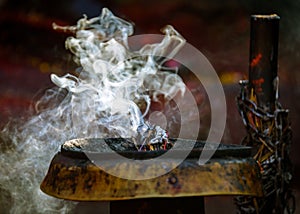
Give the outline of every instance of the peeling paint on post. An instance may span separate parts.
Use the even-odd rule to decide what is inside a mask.
[[[265,110],[273,111],[275,107],[277,79],[278,61],[278,47],[279,29],[279,25],[280,17],[275,14],[270,15],[252,15],[251,18],[250,52],[249,69],[249,80],[250,86],[254,93],[256,97],[258,105]]]

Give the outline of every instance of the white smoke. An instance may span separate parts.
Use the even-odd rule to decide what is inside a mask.
[[[64,27],[54,26],[54,28],[72,31],[76,35],[67,39],[66,46],[75,56],[75,61],[83,68],[77,77],[68,73],[62,77],[51,75],[51,79],[58,87],[48,90],[35,106],[36,115],[20,125],[6,127],[1,133],[2,139],[1,146],[4,152],[0,153],[0,190],[3,207],[0,212],[11,213],[70,213],[74,207],[75,202],[68,202],[50,197],[40,191],[39,186],[46,173],[51,160],[61,144],[70,139],[86,137],[105,137],[110,136],[133,137],[137,135],[140,130],[149,125],[143,118],[148,112],[152,99],[156,100],[159,95],[163,95],[167,99],[171,99],[178,94],[184,94],[185,86],[179,76],[173,71],[162,66],[166,58],[172,58],[186,41],[169,25],[164,29],[165,37],[160,43],[147,45],[137,51],[131,51],[128,45],[127,37],[133,34],[133,28],[132,24],[114,16],[106,7],[98,17],[89,20],[85,17],[79,20],[76,26]],[[145,107],[140,109],[138,103],[143,103]]]
[[[184,44],[185,40],[169,25],[163,31],[166,35],[161,43],[143,46],[139,51],[131,51],[128,45],[128,36],[133,33],[133,26],[129,23],[114,16],[106,7],[102,12],[101,16],[89,20],[85,17],[77,22],[77,26],[65,27],[54,26],[57,28],[74,31],[77,35],[74,37],[69,37],[66,42],[66,46],[75,56],[75,61],[84,68],[78,77],[68,74],[62,77],[51,75],[51,79],[58,87],[67,89],[71,95],[71,102],[68,102],[72,112],[72,124],[76,129],[83,130],[86,137],[133,137],[137,135],[139,128],[145,125],[143,118],[148,112],[151,102],[151,98],[155,100],[158,95],[162,95],[168,99],[172,99],[178,93],[184,94],[185,86],[180,77],[175,73],[163,68],[162,64],[165,58],[172,58]],[[145,103],[146,107],[142,113],[137,103]]]

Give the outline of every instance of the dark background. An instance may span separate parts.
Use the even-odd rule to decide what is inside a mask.
[[[135,25],[135,34],[160,33],[160,29],[167,24],[171,24],[185,37],[187,41],[201,51],[209,60],[217,72],[224,87],[227,103],[227,124],[222,143],[239,144],[245,134],[242,123],[235,104],[235,98],[239,92],[238,80],[248,78],[249,39],[250,31],[249,15],[254,14],[267,14],[276,13],[281,17],[280,26],[279,59],[280,101],[284,108],[289,108],[293,132],[293,141],[291,157],[294,164],[295,174],[293,186],[296,191],[300,187],[299,178],[300,159],[298,155],[300,135],[299,131],[300,121],[299,111],[300,77],[299,71],[300,41],[300,2],[291,0],[285,1],[263,1],[233,0],[223,1],[219,0],[211,1],[158,0],[146,1],[129,0],[107,1],[88,0],[42,1],[33,0],[29,1],[5,0],[0,0],[0,125],[2,126],[13,118],[26,117],[29,107],[45,89],[53,86],[49,77],[52,72],[61,75],[73,71],[76,67],[70,55],[64,48],[64,41],[67,35],[52,30],[52,23],[74,25],[79,18],[84,14],[90,17],[98,16],[104,6],[109,8],[114,14],[127,20],[131,20]],[[217,200],[220,208],[225,207],[229,210],[233,208],[231,201],[225,198],[211,198],[206,201],[209,213],[217,213],[215,206],[209,206]]]

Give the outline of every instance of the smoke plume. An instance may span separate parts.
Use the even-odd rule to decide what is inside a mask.
[[[66,39],[66,46],[74,55],[74,59],[81,68],[77,75],[67,74],[61,77],[51,74],[51,80],[57,86],[48,90],[35,105],[35,115],[21,124],[8,124],[1,132],[2,141],[0,145],[3,151],[0,155],[0,182],[1,202],[3,206],[2,211],[6,213],[70,213],[74,208],[75,202],[69,202],[48,196],[40,191],[39,186],[47,171],[50,161],[63,142],[76,138],[134,137],[142,134],[149,129],[158,129],[157,135],[155,139],[164,137],[166,131],[144,120],[150,108],[151,100],[158,100],[160,96],[164,96],[166,100],[170,100],[179,94],[184,94],[185,86],[181,79],[176,73],[176,69],[165,68],[163,65],[167,58],[172,58],[185,43],[184,38],[170,26],[165,27],[163,31],[165,35],[164,39],[159,43],[146,45],[137,51],[131,51],[128,45],[128,36],[133,35],[133,25],[113,15],[108,9],[104,8],[100,16],[95,18],[89,19],[85,16],[74,26],[61,27],[54,24],[55,29],[74,32],[74,36]]]

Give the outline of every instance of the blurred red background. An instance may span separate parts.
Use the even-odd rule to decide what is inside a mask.
[[[0,126],[4,125],[12,118],[26,117],[29,108],[36,98],[46,89],[53,86],[49,77],[52,72],[61,75],[72,72],[77,66],[73,63],[71,55],[64,48],[64,41],[67,35],[52,31],[52,23],[73,25],[85,13],[89,18],[99,15],[103,7],[107,7],[118,16],[135,23],[135,34],[160,33],[160,29],[167,24],[171,24],[185,37],[188,42],[200,50],[209,60],[217,72],[224,87],[227,103],[227,124],[222,143],[239,144],[245,133],[235,102],[235,98],[239,92],[238,80],[248,78],[249,39],[250,31],[249,15],[254,14],[265,14],[276,13],[281,17],[280,28],[279,59],[280,101],[284,108],[289,108],[293,132],[292,158],[295,168],[295,178],[293,184],[296,190],[300,187],[299,178],[300,157],[296,154],[299,150],[300,133],[297,131],[300,126],[300,105],[297,101],[300,93],[300,74],[298,70],[300,63],[299,57],[300,31],[299,15],[300,4],[296,1],[248,1],[244,0],[214,1],[206,1],[202,0],[189,2],[182,0],[139,1],[135,0],[102,1],[96,0],[36,1],[32,0],[24,1],[11,0],[11,1],[0,0]]]

